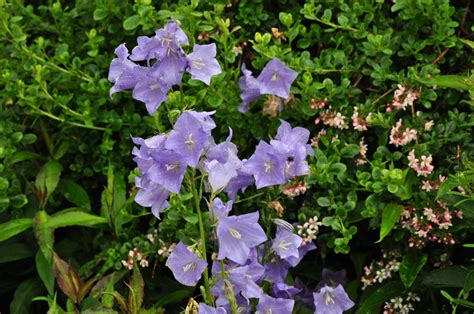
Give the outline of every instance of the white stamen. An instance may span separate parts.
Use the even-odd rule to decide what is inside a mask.
[[[265,172],[267,172],[267,173],[271,171],[272,169],[273,171],[274,166],[273,162],[269,161],[266,161],[264,164]]]
[[[201,61],[203,60],[201,58],[197,58],[197,59],[192,61],[192,63],[193,67],[199,70],[203,68],[205,65],[205,63]]]
[[[229,227],[228,231],[231,236],[237,239],[241,239],[241,235],[236,229],[230,228]]]
[[[192,149],[194,144],[194,142],[192,138],[192,134],[189,134],[188,138],[184,143],[187,145],[188,149]]]
[[[162,86],[158,83],[151,85],[150,88],[152,90],[160,89],[161,87]]]
[[[273,81],[275,81],[279,79],[279,75],[280,76],[278,71],[275,71],[272,76],[271,79]]]
[[[175,163],[171,164],[165,164],[166,171],[170,171],[175,169],[179,167],[180,164],[178,163]]]
[[[190,270],[194,270],[197,266],[197,263],[194,261],[191,262],[187,264],[183,267],[183,271],[186,272]]]
[[[325,292],[324,295],[324,297],[326,305],[331,305],[335,303],[335,302],[332,296],[329,292]]]

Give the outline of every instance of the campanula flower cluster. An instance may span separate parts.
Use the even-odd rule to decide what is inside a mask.
[[[345,281],[330,271],[324,271],[320,283],[312,290],[302,285],[289,285],[286,280],[290,268],[296,267],[307,253],[317,248],[312,239],[297,233],[292,224],[278,218],[274,219],[275,226],[272,240],[259,223],[260,213],[256,211],[238,215],[231,210],[238,193],[253,185],[258,189],[271,186],[282,187],[295,178],[309,173],[307,157],[313,155],[313,147],[308,144],[310,133],[306,128],[294,127],[282,119],[275,138],[268,142],[261,140],[256,147],[254,153],[247,159],[239,159],[237,146],[231,142],[233,133],[230,127],[227,139],[220,143],[216,143],[211,133],[216,126],[212,116],[215,112],[199,112],[186,109],[177,119],[172,130],[165,134],[159,134],[147,139],[132,137],[135,146],[132,153],[140,173],[135,182],[138,190],[134,200],[143,207],[150,207],[154,216],[160,219],[160,213],[169,206],[168,200],[171,194],[179,194],[183,189],[183,182],[186,178],[186,188],[193,190],[199,222],[200,239],[190,246],[180,241],[169,253],[166,265],[179,283],[193,287],[204,277],[203,303],[199,304],[199,313],[250,312],[253,308],[258,313],[292,313],[296,302],[301,302],[318,313],[341,313],[354,305],[345,292],[343,286]],[[145,103],[150,114],[154,113],[165,99],[171,87],[180,83],[184,72],[189,72],[193,78],[209,84],[212,76],[220,73],[220,66],[215,59],[216,51],[215,45],[194,46],[194,51],[186,56],[181,46],[188,44],[188,38],[175,21],[170,21],[164,28],[157,31],[154,37],[138,37],[138,45],[129,53],[124,44],[118,47],[110,68],[109,78],[114,84],[110,93],[133,88],[133,97]],[[265,67],[256,79],[243,66],[244,76],[239,81],[242,91],[243,108],[248,108],[248,103],[264,94],[269,94],[275,97],[288,98],[291,84],[298,74],[274,58]],[[200,211],[201,197],[203,190],[212,194],[208,202],[210,234],[206,236]],[[208,261],[206,245],[209,241],[213,250],[212,259]],[[226,203],[217,196],[221,193],[228,194]],[[201,173],[200,180],[195,179],[196,170]],[[146,62],[147,66],[138,65],[133,61]]]
[[[133,88],[133,98],[145,103],[148,112],[151,116],[167,98],[168,93],[174,85],[180,85],[184,71],[190,73],[193,80],[200,80],[209,86],[211,77],[222,72],[219,64],[215,58],[216,54],[216,47],[214,43],[206,45],[194,45],[192,53],[186,55],[181,46],[190,44],[187,37],[176,21],[171,20],[163,28],[156,31],[155,35],[151,37],[143,36],[138,37],[137,41],[138,45],[132,49],[131,55],[124,43],[114,50],[117,57],[111,62],[108,78],[115,85],[110,89],[110,94]],[[135,62],[146,63],[146,67]]]

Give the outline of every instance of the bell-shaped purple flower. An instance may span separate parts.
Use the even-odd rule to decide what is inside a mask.
[[[167,94],[171,86],[160,79],[149,75],[144,75],[134,88],[132,96],[135,99],[144,102],[146,106],[148,112],[151,116],[167,98]]]
[[[138,45],[132,51],[131,59],[135,61],[149,60],[155,58],[162,59],[169,54],[180,49],[181,45],[188,44],[188,38],[182,29],[181,29],[176,21],[170,20],[164,27],[155,32],[155,36],[151,37],[141,36],[137,38]]]
[[[308,144],[310,133],[307,129],[302,127],[298,127],[292,128],[290,124],[286,121],[280,120],[281,124],[277,131],[277,135],[276,135],[275,139],[288,146],[289,147],[294,147],[298,145],[303,145],[307,150],[307,155],[313,155],[314,153],[313,148]]]
[[[209,132],[216,127],[216,125],[214,121],[211,117],[216,111],[204,112],[196,112],[198,111],[188,110],[190,111],[186,111],[181,115],[189,115],[194,118],[204,132]],[[179,118],[176,124],[177,124],[181,123],[180,122]]]
[[[354,306],[354,302],[350,299],[342,286],[339,285],[335,288],[325,286],[318,292],[313,293],[314,303],[316,309],[315,313],[320,313],[341,314]]]
[[[315,244],[311,242],[304,245],[299,246],[298,250],[299,254],[298,257],[292,256],[290,256],[284,259],[287,263],[293,267],[296,267],[301,261],[308,252],[316,249],[317,248]]]
[[[273,282],[284,282],[286,279],[290,266],[288,263],[281,259],[277,257],[274,257],[270,262],[265,264],[265,273],[264,277],[266,281]]]
[[[231,199],[235,199],[238,191],[241,190],[243,193],[248,186],[252,185],[255,181],[253,175],[249,173],[248,169],[246,168],[244,164],[243,164],[241,168],[237,170],[237,175],[232,178],[227,185],[224,190],[227,194],[230,200]],[[245,160],[241,161],[244,163]]]
[[[153,181],[162,185],[171,192],[175,193],[179,193],[182,181],[183,180],[186,168],[186,162],[184,158],[179,154],[173,151],[165,150],[153,153],[152,156],[155,162],[149,169],[149,178]]]
[[[110,89],[109,94],[111,95],[117,92],[125,90],[134,88],[145,74],[141,71],[147,69],[137,65],[128,59],[129,54],[125,44],[121,44],[116,48],[115,53],[117,56],[117,58],[113,59],[110,66],[109,71],[108,80],[115,85]]]
[[[277,231],[276,236],[273,242],[272,248],[274,252],[275,252],[283,259],[291,257],[299,258],[299,252],[298,248],[302,245],[302,238],[299,236],[283,228],[278,228]]]
[[[181,242],[179,242],[167,260],[166,265],[173,272],[175,279],[179,282],[184,285],[191,286],[195,286],[201,277],[202,273],[207,267],[207,263],[203,260],[199,258],[192,252]]]
[[[295,301],[294,300],[278,298],[273,298],[267,295],[262,295],[259,299],[259,304],[258,302],[256,314],[277,313],[283,314],[288,313],[292,313]]]
[[[146,179],[142,177],[143,178],[135,177],[135,184],[139,189],[134,199],[136,203],[144,207],[151,207],[152,213],[156,218],[160,219],[160,212],[164,209],[169,207],[169,204],[167,200],[170,192],[161,185]]]
[[[242,161],[236,156],[237,148],[230,140],[232,136],[232,129],[230,129],[230,134],[225,142],[221,143],[210,148],[207,153],[207,158],[204,162],[204,168],[208,175],[209,184],[213,192],[216,192],[226,187],[229,183],[231,179],[237,176],[237,172],[242,166]]]
[[[224,204],[222,200],[219,198],[215,198],[212,203],[212,207],[208,202],[208,205],[212,221],[217,221],[222,217],[227,217],[232,208],[233,201],[231,200]]]
[[[274,296],[278,298],[288,299],[292,299],[294,296],[299,294],[302,290],[292,286],[288,285],[283,282],[277,282],[272,285],[272,291]]]
[[[246,215],[222,217],[219,221],[217,228],[217,235],[219,242],[219,248],[218,259],[222,259],[227,258],[239,264],[244,264],[246,261],[250,251],[250,248],[254,247],[268,239],[264,231],[258,223],[259,216],[259,212],[244,214]]]
[[[180,84],[182,79],[183,74],[186,68],[187,63],[186,58],[184,54],[180,49],[176,51],[171,51],[161,59],[152,66],[151,71],[155,77],[158,77],[161,81],[170,86]]]
[[[154,151],[158,151],[164,148],[164,145],[166,137],[162,135],[157,135],[147,139],[143,139],[138,137],[132,137],[133,143],[141,147],[134,147],[131,154],[135,156],[133,159],[137,164],[139,168],[141,173],[145,176],[151,166],[154,162],[151,155]]]
[[[248,111],[250,102],[259,98],[262,94],[260,88],[260,82],[253,76],[251,71],[246,69],[245,64],[242,64],[241,70],[245,76],[240,77],[238,83],[241,91],[240,98],[242,99],[242,103],[239,106],[238,110],[243,113]]]
[[[260,141],[256,148],[255,152],[244,165],[255,178],[257,190],[264,187],[286,183],[286,181],[284,169],[285,169],[285,156],[282,156],[274,147],[263,141]]]
[[[204,303],[199,303],[198,314],[227,314],[227,312],[224,307],[219,307],[215,308],[207,305]]]
[[[170,133],[166,141],[165,146],[166,149],[172,150],[182,155],[182,159],[191,167],[195,168],[199,161],[201,155],[208,146],[210,142],[211,137],[210,133],[203,131],[202,127],[192,115],[185,112],[180,116],[175,124],[174,128]]]
[[[212,76],[222,73],[221,67],[218,62],[215,58],[216,54],[216,45],[213,43],[206,45],[199,45],[195,44],[193,48],[193,52],[187,56],[188,64],[188,72],[192,75],[192,79],[201,81],[210,86],[210,81]]]
[[[278,96],[287,99],[289,95],[291,85],[296,78],[298,74],[297,72],[284,65],[278,58],[274,58],[269,62],[268,62],[260,74],[257,79],[260,83],[260,92],[263,94],[269,94]]]

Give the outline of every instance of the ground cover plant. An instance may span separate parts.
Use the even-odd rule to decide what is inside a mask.
[[[149,1],[100,1],[0,2],[0,131],[0,276],[1,312],[22,313],[168,313],[314,313],[469,313],[473,310],[474,269],[473,265],[474,177],[472,50],[472,13],[468,2],[439,0],[355,1]]]

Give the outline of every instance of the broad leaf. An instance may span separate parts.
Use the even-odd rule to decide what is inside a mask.
[[[79,299],[79,295],[83,285],[82,281],[75,270],[67,263],[63,260],[54,252],[53,259],[53,263],[55,276],[57,281],[58,285],[65,295],[69,297],[74,303],[78,303]]]
[[[91,210],[91,206],[89,197],[87,193],[81,186],[74,182],[70,180],[61,180],[61,185],[60,183],[59,189],[66,199],[79,207],[89,211]]]
[[[41,250],[38,250],[35,258],[36,266],[38,274],[46,288],[50,296],[54,294],[54,281],[55,277],[52,264],[48,261],[44,255]]]
[[[411,286],[417,278],[418,274],[422,269],[426,262],[428,255],[424,254],[420,256],[419,254],[409,253],[408,255],[404,256],[399,269],[400,278],[407,289],[411,287]]]
[[[40,170],[36,178],[35,185],[39,194],[38,196],[40,202],[43,206],[47,199],[54,191],[58,185],[62,168],[61,164],[55,160],[51,160],[44,164]]]
[[[375,243],[378,243],[382,241],[390,232],[399,218],[403,207],[402,205],[398,205],[393,203],[390,203],[383,209],[382,213],[382,217],[380,229],[380,237],[378,241]]]
[[[71,226],[86,226],[90,227],[98,224],[107,223],[107,219],[106,218],[90,214],[80,211],[69,211],[71,212],[60,213],[49,218],[49,220],[45,223],[45,227],[54,229],[62,227]]]
[[[390,281],[372,290],[368,292],[368,296],[362,299],[356,312],[356,314],[367,314],[378,313],[377,311],[382,304],[386,301],[390,299],[400,295],[404,289],[403,284],[399,281]]]
[[[34,252],[31,247],[23,243],[0,243],[0,263],[3,263],[15,261],[27,258],[34,256]]]
[[[22,282],[16,289],[12,300],[10,304],[10,313],[21,314],[27,314],[31,313],[30,306],[34,297],[41,295],[44,291],[43,285],[38,278],[33,278]]]
[[[8,221],[2,224],[0,224],[0,241],[2,241],[6,240],[15,235],[31,227],[32,225],[32,221],[34,221],[30,218],[20,218],[22,219],[17,219]]]
[[[436,288],[452,287],[463,288],[468,274],[468,271],[460,266],[451,266],[441,269],[432,271],[424,276],[422,282],[423,285]]]

